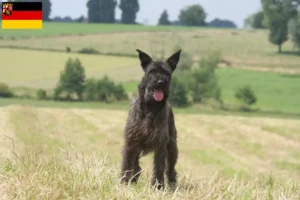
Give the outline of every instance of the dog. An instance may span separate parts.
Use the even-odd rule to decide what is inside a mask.
[[[177,182],[177,173],[175,168],[178,158],[177,133],[173,112],[171,106],[168,102],[169,93],[172,75],[180,59],[181,49],[164,61],[153,61],[151,57],[141,50],[137,49],[139,56],[140,64],[144,72],[141,82],[138,87],[138,91],[131,104],[124,132],[124,144],[122,152],[121,184],[130,182],[135,183],[137,182],[141,172],[141,168],[139,164],[140,157],[146,155],[151,152],[154,152],[154,162],[153,175],[151,185],[158,189],[165,189],[164,178],[165,172],[170,187],[176,186]]]

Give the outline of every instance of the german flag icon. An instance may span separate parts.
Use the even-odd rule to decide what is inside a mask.
[[[42,2],[2,2],[2,29],[42,29]]]

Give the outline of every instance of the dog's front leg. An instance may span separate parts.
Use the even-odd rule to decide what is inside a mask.
[[[164,187],[164,173],[166,165],[166,162],[167,150],[165,145],[162,145],[155,150],[154,155],[154,168],[153,173],[152,184],[154,187],[155,185],[157,189],[163,189]]]
[[[132,177],[133,176],[134,168],[135,168],[134,163],[137,156],[138,158],[138,152],[135,148],[125,145],[123,148],[122,163],[122,167],[121,172],[122,170],[121,177],[121,183],[128,183]]]

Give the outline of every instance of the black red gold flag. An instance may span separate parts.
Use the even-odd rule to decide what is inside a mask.
[[[2,29],[41,29],[42,27],[42,2],[2,2]]]

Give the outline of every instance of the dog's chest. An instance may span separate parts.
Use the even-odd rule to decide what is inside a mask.
[[[166,116],[162,116],[148,115],[141,121],[140,133],[142,138],[144,138],[144,143],[145,145],[149,145],[151,146],[152,144],[157,145],[157,143],[161,143],[166,141],[167,140],[168,140],[169,133],[168,132],[169,129],[167,121]]]

